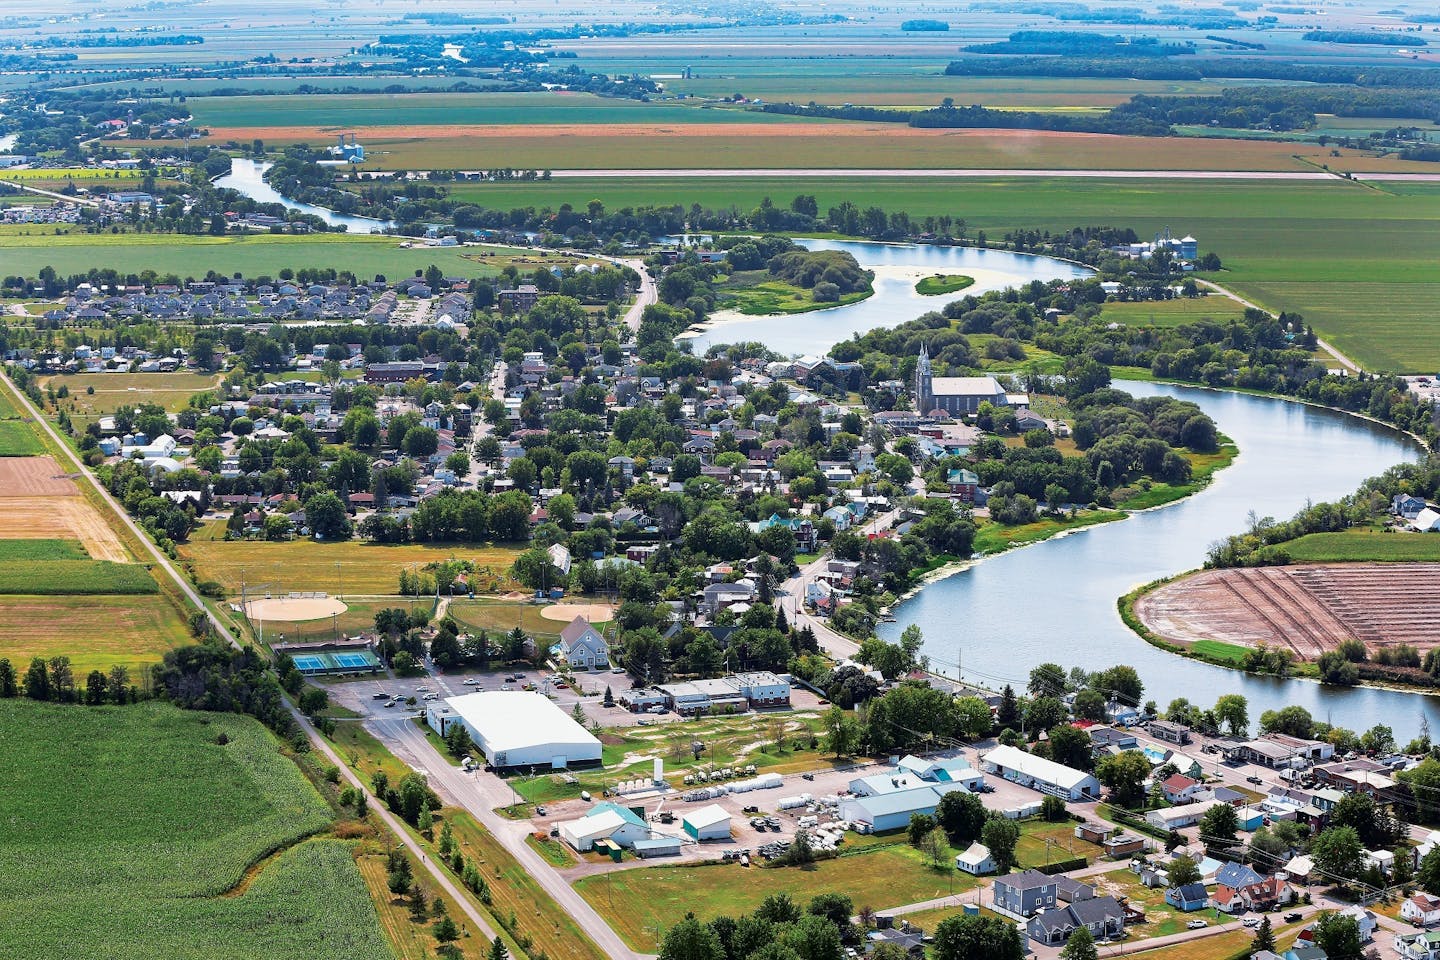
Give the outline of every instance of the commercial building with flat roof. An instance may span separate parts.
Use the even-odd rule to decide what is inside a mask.
[[[487,691],[452,697],[430,705],[427,710],[427,723],[443,736],[455,722],[463,723],[476,747],[484,754],[489,764],[499,769],[542,767],[557,769],[601,762],[601,742],[545,696],[531,692]]]

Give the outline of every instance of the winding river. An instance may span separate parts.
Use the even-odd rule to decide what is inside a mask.
[[[1403,742],[1418,732],[1423,716],[1440,717],[1434,697],[1377,688],[1334,688],[1307,681],[1256,677],[1172,655],[1149,645],[1123,626],[1115,600],[1139,584],[1199,566],[1211,541],[1244,528],[1248,513],[1288,518],[1308,500],[1333,499],[1354,489],[1363,478],[1420,455],[1420,446],[1395,430],[1340,413],[1276,399],[1173,385],[1121,382],[1115,385],[1137,395],[1170,395],[1197,402],[1238,445],[1242,454],[1206,490],[1181,502],[989,558],[926,586],[895,609],[896,622],[882,625],[881,635],[894,640],[909,622],[919,624],[925,635],[924,651],[940,671],[953,676],[958,661],[965,678],[996,688],[1007,682],[1023,689],[1030,669],[1043,661],[1097,669],[1124,662],[1135,667],[1146,684],[1146,697],[1163,705],[1180,695],[1206,707],[1225,691],[1247,696],[1252,720],[1265,710],[1292,704],[1304,706],[1318,719],[1359,730],[1386,722]],[[901,323],[963,295],[1041,280],[1085,276],[1090,271],[1076,264],[1000,251],[804,239],[808,249],[848,249],[865,268],[877,271],[876,294],[858,304],[793,316],[755,318],[719,315],[693,342],[697,353],[716,343],[755,339],[784,354],[818,353],[855,332]],[[260,200],[282,202],[358,232],[375,232],[387,224],[285,200],[263,181],[263,164],[235,159],[231,174],[216,181]],[[965,292],[923,298],[912,291],[915,277],[936,271],[972,275],[978,282]]]
[[[874,294],[866,300],[846,306],[784,316],[748,316],[731,311],[716,312],[700,332],[682,335],[691,342],[695,353],[702,354],[713,344],[756,340],[783,355],[822,354],[836,343],[857,333],[910,320],[962,297],[1029,283],[1091,276],[1090,268],[1056,259],[989,249],[809,239],[795,241],[810,250],[839,250],[850,252],[864,268],[875,271]],[[962,291],[938,296],[923,296],[913,290],[917,278],[936,273],[970,275],[976,282]]]
[[[264,178],[264,173],[273,164],[242,158],[232,158],[230,172],[214,180],[214,186],[235,190],[259,202],[283,204],[292,209],[319,217],[331,226],[345,226],[350,233],[379,233],[392,226],[391,222],[373,218],[341,214],[326,208],[289,199],[277,192]]]

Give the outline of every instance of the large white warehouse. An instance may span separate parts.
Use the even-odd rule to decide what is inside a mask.
[[[427,709],[427,723],[443,736],[455,722],[463,723],[479,751],[495,768],[542,767],[559,769],[571,766],[599,763],[601,759],[601,742],[547,698],[539,693],[494,691],[473,693],[434,703]]]

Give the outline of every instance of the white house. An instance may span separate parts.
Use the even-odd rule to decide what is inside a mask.
[[[560,633],[562,653],[563,657],[572,667],[589,670],[609,667],[608,645],[603,636],[581,617],[577,616]]]
[[[982,766],[986,772],[998,774],[1006,779],[1067,800],[1098,799],[1101,792],[1100,782],[1092,775],[1007,745],[1001,745],[991,750],[981,758]]]
[[[976,841],[963,852],[957,855],[955,859],[956,868],[971,875],[980,876],[995,872],[997,868],[988,847]]]
[[[1416,892],[1401,905],[1400,914],[1401,918],[1419,926],[1429,926],[1440,923],[1440,898],[1426,892]]]

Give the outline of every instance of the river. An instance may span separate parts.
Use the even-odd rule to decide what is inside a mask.
[[[794,242],[811,250],[841,250],[853,254],[863,267],[876,271],[873,297],[850,305],[798,314],[775,316],[747,316],[729,310],[714,313],[702,331],[683,334],[698,355],[714,344],[758,340],[781,355],[820,354],[854,334],[911,320],[956,299],[1031,282],[1091,276],[1090,268],[1056,259],[998,250],[947,246],[873,243],[799,238]],[[913,290],[917,278],[936,273],[970,275],[976,282],[965,290],[939,296],[923,296]]]
[[[1096,669],[1122,663],[1135,667],[1146,685],[1145,696],[1162,706],[1178,696],[1208,708],[1221,693],[1240,692],[1248,698],[1252,722],[1265,710],[1298,703],[1319,719],[1361,731],[1379,722],[1392,726],[1402,743],[1418,732],[1422,713],[1440,717],[1434,697],[1369,687],[1337,688],[1306,681],[1258,677],[1180,657],[1155,648],[1132,633],[1119,618],[1115,600],[1138,585],[1199,566],[1211,541],[1244,528],[1249,511],[1285,519],[1310,500],[1330,500],[1353,490],[1362,479],[1421,454],[1418,445],[1396,431],[1341,413],[1271,398],[1172,385],[1117,381],[1116,386],[1140,396],[1163,394],[1197,402],[1239,446],[1240,456],[1202,492],[1176,504],[988,558],[924,588],[896,608],[897,623],[882,624],[881,635],[892,640],[912,621],[925,633],[924,649],[942,673],[953,676],[958,658],[966,678],[996,688],[1008,682],[1023,690],[1030,669],[1044,661]]]
[[[373,218],[341,214],[323,207],[297,201],[281,196],[264,178],[264,174],[271,164],[243,158],[233,158],[230,172],[214,180],[215,186],[235,190],[259,202],[283,204],[289,208],[319,217],[332,226],[345,226],[350,233],[379,233],[392,226],[391,222]]]

